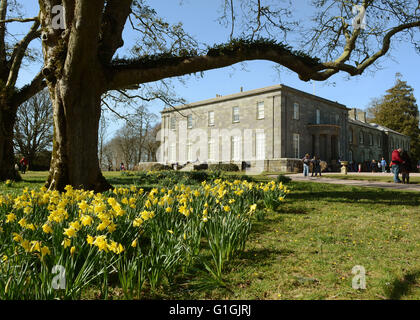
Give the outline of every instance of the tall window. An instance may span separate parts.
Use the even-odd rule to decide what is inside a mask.
[[[319,119],[321,118],[320,115],[320,110],[318,109],[316,109],[316,124],[320,124],[321,120]]]
[[[256,159],[259,160],[264,160],[265,158],[265,133],[263,132],[256,132]]]
[[[193,161],[193,158],[192,145],[191,141],[187,141],[187,161]]]
[[[176,118],[174,117],[172,117],[170,122],[170,126],[171,130],[175,130],[176,128]]]
[[[208,126],[214,126],[214,111],[209,111],[208,114]]]
[[[335,114],[335,124],[337,124],[337,126],[340,122],[340,115],[339,114]]]
[[[353,160],[353,154],[352,150],[349,150],[349,161],[352,162]]]
[[[360,131],[359,134],[359,144],[364,144],[364,136],[362,131]]]
[[[265,115],[264,114],[264,102],[258,102],[257,105],[257,119],[264,119]]]
[[[240,136],[232,136],[231,139],[232,150],[231,153],[232,154],[231,159],[235,161],[239,161],[241,159],[240,154]]]
[[[294,103],[293,108],[293,119],[298,120],[299,120],[299,105],[298,103]]]
[[[171,162],[175,162],[176,160],[176,143],[171,143],[169,153],[170,153],[170,157],[169,157]]]
[[[293,152],[294,158],[299,158],[299,153],[300,155],[299,148],[299,134],[295,134],[297,133],[293,134]]]
[[[354,133],[352,128],[350,128],[349,135],[349,143],[352,144],[353,142],[353,135]]]
[[[193,127],[193,123],[192,116],[191,114],[187,116],[187,128],[191,129]]]
[[[209,139],[208,142],[208,160],[215,160],[215,144],[213,139]]]
[[[239,108],[240,107],[236,106],[232,108],[232,121],[235,122],[239,122]]]
[[[373,143],[373,138],[372,134],[369,134],[369,145],[371,145],[372,147]]]

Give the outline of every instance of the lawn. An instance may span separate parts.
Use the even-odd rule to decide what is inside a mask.
[[[420,217],[419,212],[420,194],[416,192],[406,192],[302,182],[292,182],[287,185],[292,191],[276,212],[271,210],[263,220],[255,222],[245,251],[229,264],[224,275],[225,287],[218,287],[204,280],[207,276],[201,271],[193,272],[187,277],[177,279],[169,286],[163,286],[152,294],[147,292],[143,298],[172,299],[420,299]],[[40,187],[47,173],[28,173],[24,177],[24,182],[16,183],[11,187],[0,186],[0,192],[17,191],[23,187]],[[366,290],[356,290],[352,288],[352,268],[358,264],[366,269]],[[135,183],[135,177],[122,177],[117,171],[104,174],[115,185]],[[121,289],[111,288],[110,293],[112,298],[121,298]],[[85,294],[85,298],[98,298],[95,288]],[[267,181],[267,176],[260,176],[255,179]]]
[[[323,174],[322,177],[335,179],[352,180],[372,181],[375,182],[393,182],[393,175],[388,173],[386,173],[382,176],[366,175],[361,174],[353,175],[340,175],[342,174],[336,175],[338,174],[331,175],[327,174]],[[411,176],[410,179],[410,183],[413,184],[420,184],[420,177],[416,176]],[[400,174],[400,178],[401,180],[401,176]]]

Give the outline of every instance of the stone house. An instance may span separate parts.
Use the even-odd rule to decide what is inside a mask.
[[[360,130],[369,142],[370,136],[382,135],[381,146],[386,146],[388,136],[398,134],[400,140],[406,142],[407,137],[372,125],[357,119],[345,105],[332,101],[283,85],[277,85],[268,87],[224,96],[218,95],[214,98],[172,108],[166,108],[162,111],[161,146],[157,161],[171,164],[176,163],[183,164],[187,162],[224,163],[235,163],[239,165],[245,162],[252,168],[263,171],[300,171],[302,157],[307,153],[318,156],[333,166],[340,160],[350,159],[356,161],[371,157],[370,150],[366,155],[365,146],[370,148],[375,156],[381,154],[378,145],[373,146],[356,143],[355,137]]]

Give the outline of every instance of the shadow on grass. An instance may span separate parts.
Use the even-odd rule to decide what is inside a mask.
[[[351,187],[339,187],[340,191],[337,191],[337,187],[333,187],[328,185],[300,184],[294,184],[292,191],[286,198],[292,203],[304,200],[311,201],[320,201],[346,203],[353,203],[360,201],[365,204],[367,203],[378,204],[395,205],[420,206],[420,193],[378,189]],[[348,191],[343,191],[342,188],[348,188]]]
[[[411,291],[413,286],[417,284],[417,279],[420,278],[420,270],[412,272],[411,272],[404,275],[403,279],[395,279],[388,290],[388,294],[387,295],[389,299],[394,300],[400,300],[403,296],[408,295]]]

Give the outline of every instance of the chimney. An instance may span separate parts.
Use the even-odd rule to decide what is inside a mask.
[[[364,111],[357,111],[357,119],[362,122],[365,123],[366,123],[366,112]]]
[[[243,92],[243,87],[241,85],[240,90],[240,92]]]
[[[348,112],[349,118],[353,120],[357,120],[356,117],[356,109],[354,108],[350,109]]]

